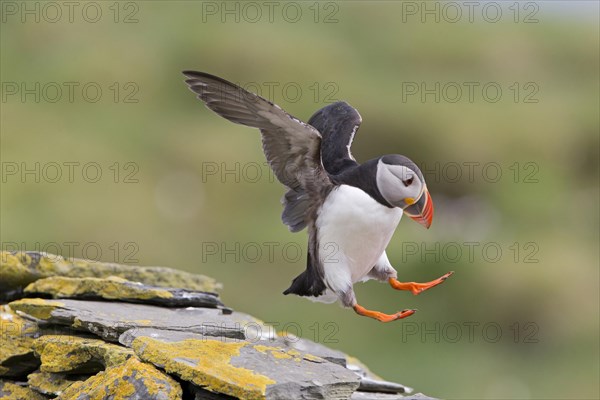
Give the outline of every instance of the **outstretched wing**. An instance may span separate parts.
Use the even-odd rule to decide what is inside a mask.
[[[307,210],[311,204],[307,191],[307,187],[332,185],[323,170],[320,156],[321,136],[316,129],[292,116],[278,106],[263,98],[221,78],[203,72],[183,71],[187,78],[186,82],[192,91],[198,94],[198,98],[204,102],[208,108],[232,122],[260,129],[262,136],[263,150],[269,164],[278,180],[289,189],[282,200],[285,207],[282,217],[283,221],[293,231],[302,230],[306,225]]]
[[[319,131],[322,135],[321,156],[324,168],[330,175],[337,175],[347,168],[359,165],[352,156],[350,149],[354,136],[362,121],[361,117],[357,110],[345,102],[341,101],[329,105],[317,111],[310,119],[308,123]]]

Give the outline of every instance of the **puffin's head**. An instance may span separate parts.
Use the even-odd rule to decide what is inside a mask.
[[[422,173],[415,163],[406,157],[399,155],[385,155],[379,159],[376,174],[377,186],[384,199],[391,205],[397,207],[402,208],[409,217],[418,222],[425,227],[429,228],[431,224],[434,212],[432,200],[429,193]]]

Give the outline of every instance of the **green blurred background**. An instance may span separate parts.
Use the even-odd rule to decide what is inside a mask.
[[[447,3],[419,2],[274,3],[272,15],[265,3],[167,1],[78,3],[71,18],[62,2],[62,17],[44,3],[3,2],[1,34],[1,153],[3,170],[1,194],[1,237],[3,249],[43,250],[64,255],[134,264],[171,266],[212,276],[224,283],[224,302],[289,331],[342,350],[361,359],[378,374],[434,396],[452,399],[595,399],[599,397],[598,147],[599,45],[598,2],[508,2],[500,4],[501,18],[483,2],[477,2],[470,22],[466,4],[459,2],[462,18]],[[291,234],[280,221],[282,189],[265,168],[258,132],[229,123],[205,109],[184,86],[181,69],[204,70],[256,90],[306,122],[315,110],[334,100],[346,100],[360,111],[364,121],[352,149],[359,162],[387,153],[405,154],[422,166],[436,207],[434,223],[428,232],[409,220],[402,221],[387,251],[402,280],[427,281],[453,269],[457,273],[442,286],[416,297],[375,282],[356,285],[358,299],[365,306],[390,313],[407,307],[420,309],[412,318],[387,325],[356,316],[352,311],[280,294],[304,267],[305,233]],[[439,84],[438,96],[407,93],[422,83],[433,89]],[[472,102],[464,82],[475,82]],[[39,162],[39,173],[21,175],[24,168],[35,169]],[[492,102],[496,86],[503,91],[497,102]],[[67,85],[78,85],[69,99]],[[456,85],[464,90],[456,102]],[[97,86],[103,94],[93,103]],[[98,168],[103,175],[93,183]]]

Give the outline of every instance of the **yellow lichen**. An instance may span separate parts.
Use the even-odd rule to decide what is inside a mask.
[[[0,254],[0,289],[8,288],[21,287],[37,278],[30,272],[17,255],[3,250]]]
[[[134,354],[131,350],[118,345],[110,344],[98,339],[92,339],[66,335],[45,335],[36,340],[33,346],[36,353],[40,356],[42,364],[40,368],[42,372],[64,372],[73,371],[92,360],[96,361],[108,368],[109,367],[122,364]]]
[[[264,354],[269,354],[275,358],[280,359],[289,359],[293,358],[292,354],[288,351],[286,351],[283,349],[269,346],[261,345],[256,345],[252,346],[258,351]]]
[[[304,354],[303,357],[306,360],[314,362],[323,362],[325,361],[321,358],[310,354]]]
[[[239,341],[227,342],[221,340],[203,339],[188,339],[183,341],[166,343],[149,337],[139,337],[134,340],[133,345],[134,350],[142,359],[164,367],[167,372],[179,375],[182,379],[187,380],[212,391],[246,399],[265,399],[267,385],[277,383],[270,378],[247,369],[231,365],[231,358],[239,355],[242,348],[251,344]]]
[[[36,298],[31,299],[23,299],[14,301],[8,304],[10,308],[15,311],[19,311],[32,316],[37,319],[46,320],[50,318],[52,313],[57,307],[63,307],[64,303],[59,302],[59,301],[47,300]]]
[[[44,400],[47,398],[34,391],[29,388],[20,386],[9,382],[1,381],[0,379],[0,393],[2,393],[2,399],[5,400]]]
[[[109,368],[95,375],[83,382],[76,382],[63,392],[60,400],[73,400],[80,399],[83,394],[86,399],[95,400],[102,400],[108,398],[115,400],[124,400],[129,399],[136,394],[136,387],[133,382],[138,381],[143,382],[143,385],[150,398],[166,398],[170,400],[174,400],[181,399],[182,395],[181,387],[175,380],[159,371],[154,366],[141,362],[134,357],[121,365]]]
[[[33,322],[24,319],[19,316],[7,305],[2,305],[0,308],[0,338],[6,339],[7,338],[19,338],[23,339],[34,336],[38,331],[37,325]]]
[[[10,375],[14,369],[14,357],[33,356],[32,343],[33,345],[33,337],[39,333],[38,325],[15,314],[8,306],[4,305],[0,307],[0,376]],[[6,362],[10,363],[12,359],[13,367],[10,368],[2,365]]]
[[[173,296],[173,294],[171,292],[164,290],[155,289],[154,291],[154,295],[157,297],[164,298],[172,298]]]
[[[59,394],[77,381],[77,380],[68,375],[42,372],[36,372],[28,375],[27,378],[27,383],[34,389],[43,393],[48,393]]]
[[[107,278],[100,278],[90,277],[78,278],[59,276],[47,277],[49,278],[40,279],[28,285],[25,289],[25,293],[43,293],[48,294],[55,298],[65,298],[83,296],[96,296],[111,300],[118,299],[148,300],[155,298],[172,298],[173,294],[167,290],[145,286],[127,280],[119,277],[111,276]]]
[[[26,355],[32,351],[29,347],[25,346],[23,342],[16,342],[12,340],[8,340],[0,339],[0,364],[4,363],[7,360],[16,357]],[[10,369],[0,366],[0,376],[10,373]]]
[[[148,285],[164,287],[178,287],[193,290],[207,291],[211,292],[221,289],[222,285],[209,277],[163,267],[142,267],[75,259],[66,259],[60,256],[39,252],[15,252],[1,251],[0,256],[0,290],[23,287],[41,278],[55,276],[106,278],[110,276],[118,276],[136,282],[141,282]],[[160,297],[171,295],[166,291],[161,291],[156,294]]]
[[[294,349],[285,349],[277,347],[268,346],[262,345],[254,345],[253,348],[258,351],[264,354],[269,354],[275,358],[280,359],[292,359],[297,362],[301,361],[303,359],[310,361],[317,362],[324,362],[324,360],[318,357],[306,353],[302,353]]]
[[[28,285],[24,290],[27,293],[48,293],[54,295],[56,293],[60,293],[66,295],[62,297],[67,297],[76,292],[77,286],[77,281],[71,278],[56,277],[47,278],[38,280]]]

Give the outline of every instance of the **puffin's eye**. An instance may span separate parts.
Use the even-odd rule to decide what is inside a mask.
[[[402,181],[403,183],[406,187],[410,186],[413,182],[413,177],[410,177],[410,178],[404,181]]]

